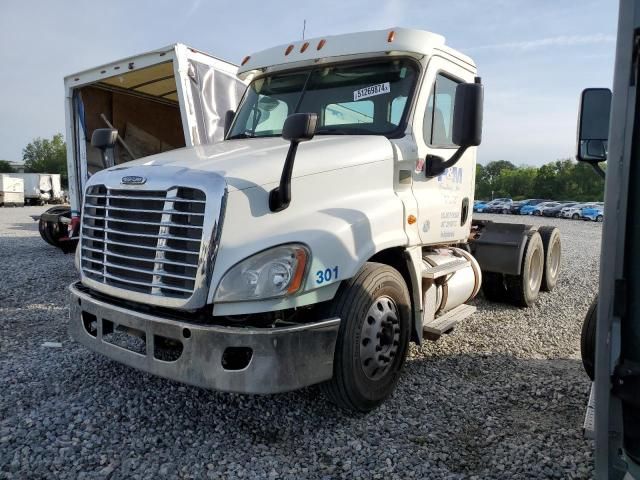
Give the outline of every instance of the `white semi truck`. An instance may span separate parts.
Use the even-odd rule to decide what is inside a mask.
[[[190,384],[227,391],[260,394],[282,392],[321,382],[331,399],[345,409],[371,411],[392,393],[404,363],[409,343],[438,338],[476,310],[469,303],[483,287],[486,298],[527,306],[536,301],[540,290],[552,290],[559,276],[561,247],[557,228],[472,221],[476,149],[481,139],[483,89],[472,59],[446,46],[443,36],[423,31],[395,28],[292,42],[245,57],[237,76],[250,83],[235,114],[228,114],[224,141],[156,154],[97,172],[87,180],[76,260],[81,280],[71,285],[70,333],[76,340],[95,351],[139,369]],[[99,128],[92,132],[92,146],[102,149],[104,162],[111,158],[118,131]]]

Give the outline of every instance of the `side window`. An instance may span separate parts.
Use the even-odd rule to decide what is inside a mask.
[[[374,120],[374,105],[373,101],[367,100],[361,101],[336,103],[327,105],[324,110],[324,125],[364,124],[372,124]]]
[[[283,101],[267,96],[261,95],[257,104],[257,108],[253,109],[247,120],[246,131],[261,134],[280,134],[285,120],[288,114],[288,105]]]
[[[394,98],[391,104],[390,117],[389,121],[394,125],[398,126],[401,120],[407,100],[407,96],[399,96]]]
[[[455,99],[455,93],[458,82],[439,73],[436,78],[436,80],[428,101],[423,124],[423,135],[426,143],[431,146],[442,147],[455,147],[452,141],[453,112]]]

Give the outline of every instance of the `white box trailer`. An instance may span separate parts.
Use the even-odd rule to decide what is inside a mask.
[[[118,142],[112,164],[117,165],[139,158],[183,147],[191,147],[223,140],[226,112],[236,108],[246,87],[246,83],[236,77],[237,66],[182,44],[175,44],[156,50],[127,58],[67,76],[64,81],[65,91],[66,130],[70,209],[53,208],[40,217],[40,230],[46,241],[57,246],[67,243],[63,250],[73,250],[77,241],[77,226],[85,182],[94,174],[111,165],[104,165],[100,150],[91,146],[91,138],[94,131],[101,128],[114,128],[118,130]]]
[[[12,175],[2,174],[0,177],[0,206],[24,206],[24,183],[23,179]]]
[[[42,205],[52,199],[52,174],[42,173],[13,173],[12,176],[23,179],[24,183],[24,202],[27,204],[37,205]],[[58,176],[58,183],[59,181],[59,174]]]
[[[51,203],[63,203],[63,193],[61,179],[61,174],[50,174],[51,182],[51,197],[49,201]]]

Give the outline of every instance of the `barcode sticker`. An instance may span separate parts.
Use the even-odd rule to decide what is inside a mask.
[[[384,83],[370,86],[357,90],[353,92],[354,97],[354,101],[374,96],[390,93],[390,85],[389,81]]]

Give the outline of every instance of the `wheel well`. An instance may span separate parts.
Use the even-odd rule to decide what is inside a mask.
[[[408,265],[404,247],[392,247],[376,253],[367,261],[381,263],[393,267],[401,274],[405,282],[409,292],[409,296],[411,300],[412,314],[411,324],[413,325],[413,320],[416,314],[416,302],[414,296],[414,287]],[[421,333],[412,328],[411,331],[411,341],[420,344],[422,339],[420,335]]]

